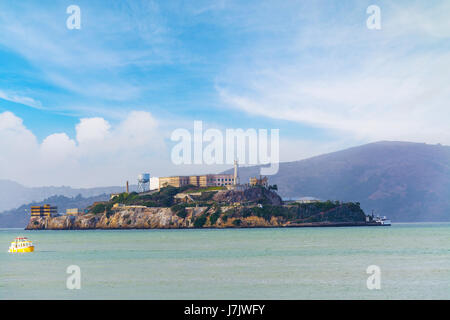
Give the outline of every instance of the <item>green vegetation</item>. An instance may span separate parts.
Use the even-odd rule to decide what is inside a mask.
[[[242,201],[240,206],[229,208],[226,212],[222,212],[222,206],[234,202],[228,196],[217,202],[213,200],[215,194],[225,187],[196,188],[190,185],[180,188],[169,186],[151,194],[123,193],[108,202],[98,203],[91,207],[90,212],[96,214],[106,213],[109,218],[114,212],[113,204],[136,205],[151,207],[170,207],[171,211],[184,220],[188,215],[186,208],[198,206],[207,207],[205,213],[191,220],[195,228],[202,228],[208,220],[211,226],[216,225],[219,218],[226,223],[229,218],[233,218],[233,225],[240,226],[245,218],[253,216],[262,218],[269,222],[274,217],[282,221],[289,221],[295,223],[322,222],[360,222],[365,221],[365,215],[361,208],[359,203],[342,203],[338,201],[331,201],[308,203],[294,203],[290,205],[272,205],[270,199],[263,193],[262,195],[254,190],[249,190],[252,198],[248,201]],[[174,199],[175,195],[182,192],[191,193],[201,192],[200,196],[192,195],[193,202],[181,204],[179,199]],[[269,190],[278,190],[277,185],[269,186]],[[254,188],[263,188],[261,185]],[[129,219],[125,215],[123,219]]]
[[[272,217],[277,216],[286,217],[284,218],[291,219],[295,217],[295,216],[289,209],[285,207],[279,206],[264,205],[261,209],[261,207],[256,207],[244,208],[243,216],[245,217],[252,216],[256,216],[264,218],[266,221],[270,221]]]
[[[201,196],[200,196],[196,199],[199,201],[211,201],[213,197],[216,193],[218,191],[213,191],[215,192],[202,192]]]
[[[221,208],[219,207],[217,207],[214,213],[209,217],[210,221],[211,226],[212,225],[216,224],[217,221],[221,214]]]
[[[237,219],[232,222],[234,224],[232,225],[239,226],[240,226],[242,222],[240,219]]]
[[[171,211],[177,215],[179,217],[183,219],[187,217],[186,205],[182,204],[178,204],[171,207]]]
[[[109,211],[106,211],[106,217],[109,218],[115,213],[111,210],[107,210]]]
[[[175,204],[174,196],[178,193],[183,192],[193,187],[189,185],[179,188],[170,186],[162,188],[154,193],[142,195],[135,192],[129,193],[123,193],[116,197],[112,199],[109,203],[115,204],[118,203],[126,205],[140,205],[148,207],[170,207]]]
[[[365,215],[360,207],[359,203],[345,203],[326,201],[327,202],[322,202],[306,204],[296,204],[292,206],[280,206],[264,205],[262,207],[245,207],[241,208],[241,216],[245,218],[251,216],[256,216],[264,218],[266,221],[270,221],[272,217],[280,217],[285,220],[299,222],[348,222],[365,221]]]
[[[235,208],[230,208],[232,209],[227,210],[221,217],[224,222],[227,222],[229,217],[240,216],[240,215],[239,211]]]
[[[97,214],[104,213],[106,209],[106,205],[103,203],[99,203],[95,205],[94,205],[91,210],[92,213]]]
[[[194,223],[194,227],[197,228],[202,228],[206,222],[207,218],[206,214],[203,214],[195,218]]]
[[[193,187],[191,186],[190,188],[185,191],[188,192],[209,192],[213,191],[226,190],[226,187],[220,186],[215,186],[203,188],[199,188]]]
[[[111,215],[115,204],[134,205],[149,207],[172,207],[178,205],[181,200],[179,199],[175,199],[174,196],[179,193],[191,193],[191,199],[195,202],[185,206],[205,206],[207,207],[221,205],[214,201],[214,196],[221,190],[226,190],[226,187],[220,186],[216,186],[204,188],[200,188],[190,185],[189,185],[178,188],[171,186],[169,186],[162,188],[158,191],[143,194],[139,194],[135,192],[129,193],[121,193],[109,201],[103,204],[99,204],[91,208],[91,213],[102,213],[106,210],[108,215]],[[268,198],[259,196],[252,201],[246,201],[245,204],[259,203],[266,204],[270,204],[271,202]],[[176,207],[174,212],[183,216],[185,216],[181,207]],[[276,188],[276,186],[271,186],[272,190]],[[257,186],[254,188],[262,188],[262,186]],[[200,193],[200,195],[196,195],[196,193]]]
[[[114,214],[114,212],[112,210],[113,204],[111,203],[109,203],[105,205],[106,216],[109,218],[110,216]]]

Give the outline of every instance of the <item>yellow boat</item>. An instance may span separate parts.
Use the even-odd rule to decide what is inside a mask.
[[[15,253],[19,252],[22,253],[29,252],[33,252],[34,250],[34,246],[32,242],[25,237],[17,237],[11,244],[9,248],[9,252],[11,253]]]

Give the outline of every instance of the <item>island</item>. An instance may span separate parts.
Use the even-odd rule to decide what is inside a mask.
[[[243,189],[231,189],[221,186],[216,186],[204,188],[190,185],[180,187],[168,186],[156,190],[139,193],[133,192],[127,192],[111,195],[110,201],[98,202],[91,205],[86,211],[76,215],[42,216],[31,216],[26,230],[72,230],[95,229],[159,229],[226,228],[291,227],[367,226],[380,226],[371,216],[365,214],[359,203],[334,201],[320,201],[305,203],[290,201],[284,203],[276,191],[277,187],[257,185]]]

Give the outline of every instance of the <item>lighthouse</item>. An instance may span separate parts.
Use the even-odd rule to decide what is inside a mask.
[[[239,182],[238,166],[238,162],[236,159],[234,162],[234,186],[241,184]]]

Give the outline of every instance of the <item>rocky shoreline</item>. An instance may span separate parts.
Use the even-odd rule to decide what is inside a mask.
[[[158,207],[150,208],[138,206],[131,206],[118,209],[109,214],[105,213],[101,214],[94,214],[90,213],[78,216],[38,217],[31,217],[25,230],[79,230],[102,229],[175,229],[214,228],[256,228],[279,227],[327,227],[350,226],[377,226],[378,224],[372,222],[358,221],[336,222],[325,221],[323,222],[309,222],[293,221],[281,216],[273,216],[268,219],[263,217],[253,216],[243,216],[239,214],[229,215],[226,214],[237,208],[233,207],[222,207],[220,214],[217,213],[217,209],[208,207],[195,207],[185,208],[185,216],[176,214],[170,207]],[[204,216],[204,221],[200,227],[196,222]],[[211,218],[216,214],[216,218]]]

